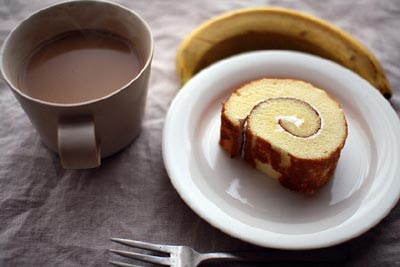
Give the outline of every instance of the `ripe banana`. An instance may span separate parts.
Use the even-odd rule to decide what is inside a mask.
[[[387,98],[391,97],[392,91],[381,65],[370,51],[348,33],[320,19],[292,10],[277,8],[254,8],[238,10],[221,15],[204,23],[197,28],[183,40],[178,49],[176,61],[177,72],[182,84],[186,82],[197,72],[214,62],[232,55],[247,51],[273,49],[295,50],[317,55],[324,58],[334,61],[355,72],[368,81],[375,87]]]

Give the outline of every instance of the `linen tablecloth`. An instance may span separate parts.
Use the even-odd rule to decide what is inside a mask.
[[[382,64],[394,90],[390,103],[400,115],[400,33],[400,1],[395,0],[387,1],[366,0],[354,1],[203,1],[121,0],[116,1],[138,12],[149,24],[154,34],[155,50],[146,111],[141,135],[132,145],[118,154],[104,160],[100,168],[89,170],[65,170],[61,168],[58,158],[43,146],[38,135],[4,81],[0,80],[0,266],[108,266],[108,259],[120,259],[108,253],[108,249],[118,247],[109,241],[109,237],[123,237],[159,243],[190,245],[200,252],[235,250],[261,250],[268,253],[268,249],[259,248],[229,236],[214,228],[194,213],[181,199],[171,184],[163,164],[161,148],[161,136],[165,115],[171,102],[179,89],[179,84],[175,71],[175,54],[180,41],[200,23],[218,14],[240,8],[271,5],[292,8],[323,18],[351,33],[375,54]],[[363,235],[328,250],[350,252],[350,259],[343,266],[387,266],[400,265],[400,207],[396,206],[381,223]],[[0,37],[2,42],[12,28],[29,14],[57,1],[50,0],[32,1],[14,0],[0,0]]]

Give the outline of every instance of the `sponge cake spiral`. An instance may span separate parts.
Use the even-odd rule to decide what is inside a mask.
[[[256,168],[279,180],[282,185],[290,189],[301,192],[312,193],[328,181],[336,166],[347,135],[347,124],[343,111],[336,102],[324,91],[302,81],[286,79],[261,79],[244,85],[233,93],[223,106],[221,117],[221,128],[220,145],[232,156],[243,154],[245,160]]]

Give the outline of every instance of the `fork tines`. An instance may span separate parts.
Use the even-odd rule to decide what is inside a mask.
[[[172,258],[168,257],[155,256],[142,253],[131,252],[119,250],[111,249],[109,251],[118,255],[146,262],[162,265],[172,265]],[[156,252],[169,253],[173,253],[169,246],[159,245],[140,241],[132,240],[117,238],[111,238],[110,240],[120,244],[129,246],[130,247],[142,249]],[[131,264],[113,261],[109,261],[112,265],[123,267],[139,267],[136,265]]]

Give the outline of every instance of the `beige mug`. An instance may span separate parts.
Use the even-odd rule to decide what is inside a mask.
[[[59,154],[62,166],[69,169],[79,169],[96,167],[100,165],[101,158],[109,156],[121,150],[133,141],[140,131],[145,107],[153,50],[153,39],[149,26],[138,14],[120,5],[111,2],[91,1],[72,1],[54,5],[38,11],[23,21],[9,34],[4,43],[2,49],[1,71],[4,78],[39,134],[43,142],[52,150]],[[125,86],[104,97],[74,104],[58,104],[36,99],[22,92],[18,87],[18,80],[24,60],[43,42],[62,33],[82,29],[91,29],[108,31],[123,37],[134,44],[143,59],[144,64],[139,74]]]

